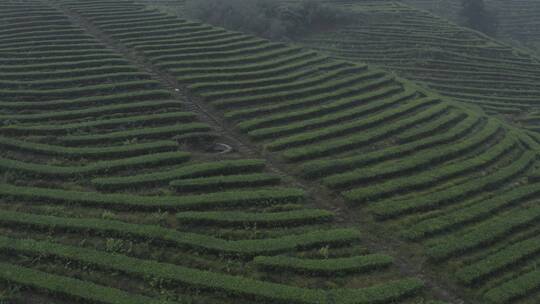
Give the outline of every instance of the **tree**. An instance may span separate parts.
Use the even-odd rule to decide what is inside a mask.
[[[464,21],[465,25],[469,27],[484,33],[488,35],[494,36],[496,34],[498,25],[497,19],[493,13],[487,10],[485,4],[483,0],[462,0],[462,8],[460,14]]]
[[[353,14],[330,6],[321,4],[318,0],[306,0],[293,4],[286,4],[273,0],[187,0],[185,12],[192,18],[218,26],[233,30],[240,31],[275,40],[287,40],[304,35],[310,32],[346,23],[354,20]]]

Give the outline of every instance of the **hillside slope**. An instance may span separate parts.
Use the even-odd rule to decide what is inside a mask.
[[[0,265],[2,280],[49,293],[28,292],[34,297],[81,299],[108,303],[148,303],[157,298],[180,302],[209,303],[267,302],[290,303],[414,303],[434,297],[454,302],[535,303],[538,299],[538,205],[537,142],[528,135],[479,110],[420,89],[399,78],[365,65],[332,59],[310,50],[276,43],[169,16],[131,1],[65,1],[50,2],[52,6],[30,1],[15,2],[2,10],[5,22],[3,56],[9,56],[2,69],[2,134],[4,180],[1,189],[5,263]],[[231,154],[206,153],[202,147],[211,140],[228,143],[239,151]],[[101,69],[113,64],[140,74],[136,81],[127,81]],[[32,39],[43,39],[41,47],[28,48]],[[122,89],[145,96],[138,100]],[[155,89],[164,95],[145,95]],[[91,70],[100,70],[95,78],[90,77]],[[45,27],[51,36],[41,38]],[[58,28],[74,33],[72,38]]]
[[[339,213],[318,208],[313,197],[250,148],[237,142],[214,121],[185,99],[160,76],[109,45],[107,40],[95,35],[53,6],[39,1],[13,1],[0,5],[0,104],[0,169],[2,173],[0,185],[0,300],[16,303],[258,303],[320,303],[320,299],[332,299],[339,303],[372,303],[414,300],[414,296],[425,297],[421,281],[401,272],[391,256],[372,251],[362,240],[362,231],[338,222]],[[237,152],[220,154],[207,150],[214,141],[232,144]],[[172,21],[159,14],[156,23]]]
[[[535,200],[539,186],[526,178],[535,166],[537,144],[519,131],[481,113],[423,92],[382,72],[345,62],[329,60],[313,52],[232,33],[189,22],[177,25],[182,31],[143,24],[139,7],[133,6],[133,12],[121,12],[135,23],[121,28],[113,22],[119,12],[110,13],[115,17],[102,16],[103,11],[113,9],[71,2],[65,2],[113,38],[138,51],[154,65],[174,76],[180,84],[188,84],[188,91],[195,97],[219,110],[252,140],[256,141],[274,156],[288,163],[291,170],[299,169],[301,175],[312,178],[345,197],[351,209],[357,207],[374,215],[387,227],[398,227],[405,239],[420,240],[431,259],[445,261],[452,273],[456,262],[477,265],[472,256],[485,255],[487,260],[500,248],[506,248],[518,240],[527,240],[535,234],[536,226],[526,225],[535,222]],[[515,291],[502,285],[511,282],[503,277],[511,275],[514,280],[525,280],[536,262],[534,256],[524,255],[514,267],[488,268],[490,274],[497,272],[500,276],[480,277],[475,283],[483,283],[485,298],[492,298],[495,289],[507,296],[500,301],[514,301]],[[533,285],[520,285],[519,296],[526,295],[524,302],[536,299]],[[502,228],[495,233],[486,234],[493,226]],[[462,235],[470,238],[468,243],[460,243]],[[504,266],[516,257],[506,256]],[[522,213],[531,213],[531,218],[521,218]],[[508,217],[516,222],[500,223]]]
[[[328,53],[339,58],[375,64],[423,85],[445,96],[451,97],[455,100],[480,106],[490,113],[505,114],[510,121],[533,130],[538,130],[538,118],[540,89],[537,84],[540,80],[540,60],[532,55],[518,50],[478,33],[464,28],[424,11],[395,2],[379,1],[362,1],[347,8],[358,13],[358,22],[342,28],[312,35],[302,41],[305,45]]]

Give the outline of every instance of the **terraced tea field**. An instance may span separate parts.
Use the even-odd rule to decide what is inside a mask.
[[[0,133],[2,179],[0,186],[0,292],[15,303],[346,303],[537,303],[540,299],[538,221],[540,217],[538,164],[539,138],[464,103],[435,94],[384,71],[358,63],[334,59],[302,47],[277,43],[182,19],[133,1],[69,0],[42,1],[22,0],[1,4]],[[231,153],[218,153],[211,148],[222,142],[235,148]]]
[[[248,147],[236,146],[237,152],[222,154],[207,152],[208,142],[230,141],[220,128],[160,79],[106,44],[56,7],[39,1],[12,1],[1,5],[1,95],[0,133],[2,181],[0,187],[1,256],[0,273],[2,300],[15,303],[204,303],[317,303],[331,299],[337,303],[385,303],[416,295],[423,297],[421,280],[402,274],[390,256],[371,251],[362,241],[359,228],[337,223],[335,211],[318,209],[313,198],[281,172],[259,158]],[[146,22],[177,24],[181,34],[185,22],[144,11],[140,19]],[[119,15],[114,26],[119,32],[129,27],[128,16]],[[115,9],[97,3],[114,14]]]
[[[356,4],[347,6],[349,10],[359,13],[358,22],[335,30],[315,34],[301,41],[306,45],[342,59],[369,63],[389,69],[434,91],[455,100],[480,106],[489,113],[508,115],[508,119],[519,125],[538,131],[539,127],[535,118],[539,109],[539,90],[540,60],[533,55],[516,49],[478,33],[464,28],[429,13],[400,3],[380,1],[363,1]]]

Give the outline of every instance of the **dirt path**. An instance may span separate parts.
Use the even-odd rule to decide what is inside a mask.
[[[465,302],[459,295],[463,293],[455,284],[439,277],[426,263],[425,258],[411,250],[411,244],[406,243],[396,237],[383,232],[386,228],[384,224],[378,223],[365,211],[353,209],[337,194],[333,193],[316,182],[305,180],[291,174],[291,166],[282,161],[274,154],[263,150],[261,146],[253,143],[245,135],[241,133],[219,113],[206,104],[203,100],[191,94],[186,87],[178,82],[174,76],[155,66],[143,55],[127,47],[120,42],[113,39],[75,11],[48,1],[48,4],[64,12],[71,22],[80,26],[88,33],[97,38],[109,48],[122,55],[134,65],[150,74],[152,78],[161,82],[171,93],[174,98],[185,105],[185,109],[196,113],[201,121],[210,125],[220,136],[225,143],[231,145],[242,155],[246,157],[265,159],[270,170],[292,184],[305,190],[314,204],[319,208],[330,210],[336,213],[336,220],[339,225],[358,227],[363,234],[362,241],[372,252],[384,253],[394,257],[395,263],[402,274],[419,278],[425,282],[426,290],[442,300],[455,304],[470,303],[477,303],[472,301]]]

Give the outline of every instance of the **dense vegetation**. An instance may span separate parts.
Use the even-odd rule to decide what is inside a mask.
[[[83,22],[70,8],[82,9],[89,20],[97,16],[106,22],[99,25],[115,40],[154,40],[159,47],[162,32],[190,39],[191,29],[206,28],[207,42],[232,39],[240,43],[251,41],[254,48],[265,41],[166,16],[131,2],[122,3],[93,1],[73,2],[12,1],[0,4],[1,65],[0,70],[0,227],[1,232],[0,301],[19,303],[316,303],[331,301],[338,303],[386,303],[424,297],[423,281],[401,274],[390,256],[371,251],[364,243],[360,229],[337,223],[338,213],[318,207],[312,196],[283,178],[290,179],[242,146],[234,146],[235,151],[225,154],[212,153],[213,142],[229,141],[209,119],[201,116],[194,104],[183,98],[156,73],[144,68]],[[328,259],[325,271],[279,276],[283,269],[294,271],[303,264]],[[259,259],[272,257],[289,258],[297,262],[277,268],[260,266]],[[153,29],[155,35],[137,35],[135,31]],[[188,50],[185,58],[198,57]],[[351,261],[341,268],[339,261]]]
[[[518,108],[506,101],[477,100],[480,91],[451,83],[443,96],[378,68],[361,63],[359,58],[395,69],[408,59],[391,59],[387,52],[414,54],[413,44],[422,51],[443,41],[450,51],[442,48],[438,54],[459,54],[460,60],[430,59],[438,64],[409,72],[419,77],[451,65],[458,77],[490,74],[483,60],[468,70],[460,68],[486,53],[500,54],[494,71],[507,70],[509,77],[520,76],[535,82],[533,58],[421,11],[394,2],[366,1],[345,6],[350,12],[362,15],[361,24],[349,24],[301,41],[341,59],[297,45],[278,43],[169,14],[136,1],[70,0],[17,0],[0,4],[0,68],[0,232],[0,296],[5,300],[26,303],[403,303],[440,303],[451,302],[532,304],[539,302],[538,231],[540,187],[539,163],[540,137],[532,130],[523,130],[472,105],[473,101],[498,114]],[[533,88],[514,103],[529,111],[535,108]],[[517,89],[481,86],[483,90],[517,95]],[[433,37],[427,29],[435,26],[456,38]],[[228,143],[234,151],[215,153],[215,143]],[[436,89],[450,81],[443,80],[426,85]],[[356,45],[354,56],[343,46]],[[343,44],[335,44],[342,37],[352,37]]]

